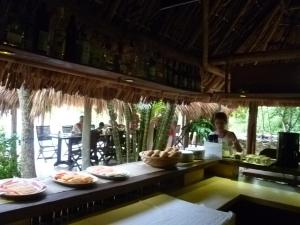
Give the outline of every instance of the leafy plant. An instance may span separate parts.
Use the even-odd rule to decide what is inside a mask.
[[[15,149],[16,142],[17,138],[14,136],[10,138],[5,137],[5,133],[2,131],[0,131],[0,179],[9,178],[16,176],[20,176],[20,172],[18,167],[17,156]]]
[[[192,123],[187,124],[184,130],[185,135],[189,135],[189,133],[192,133],[192,135],[195,131],[197,139],[197,143],[201,143],[201,145],[206,138],[207,140],[208,135],[212,132],[214,128],[212,123],[208,120],[204,118],[198,118],[200,119],[190,122]]]

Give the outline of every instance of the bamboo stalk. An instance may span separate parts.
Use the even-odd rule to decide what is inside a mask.
[[[147,110],[145,116],[145,124],[143,137],[142,150],[143,151],[148,150],[146,149],[147,147],[147,142],[149,129],[149,125],[151,116],[151,111],[152,107],[151,107],[147,108]]]
[[[113,102],[112,101],[108,101],[107,105],[110,118],[111,121],[112,131],[113,140],[115,148],[117,160],[117,161],[120,165],[123,161],[122,150],[120,142],[119,134],[119,130],[118,129],[116,120],[117,118],[114,108]]]
[[[124,113],[126,124],[126,158],[127,164],[129,161],[129,154],[132,153],[132,147],[131,142],[130,135],[132,132],[130,125],[131,121],[132,121],[130,109],[128,105],[128,103],[124,103]]]

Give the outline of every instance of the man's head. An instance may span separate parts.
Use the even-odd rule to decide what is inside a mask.
[[[81,123],[83,123],[84,116],[80,116],[79,121]]]
[[[103,122],[100,122],[99,124],[99,128],[104,128],[104,126],[105,126]]]
[[[227,125],[228,121],[228,119],[227,115],[223,112],[218,112],[214,114],[213,120],[215,127],[216,130],[219,131],[223,131]]]

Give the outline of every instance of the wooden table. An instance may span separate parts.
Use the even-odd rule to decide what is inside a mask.
[[[72,169],[74,165],[74,161],[72,159],[72,148],[74,144],[80,142],[82,138],[82,136],[80,135],[49,135],[53,138],[58,140],[57,153],[57,160],[54,164],[54,166],[57,166],[63,164],[68,165],[69,169]],[[68,154],[67,161],[61,159],[62,151],[62,142],[63,140],[66,141],[68,149]]]
[[[127,193],[135,193],[139,197],[143,196],[147,194],[146,190],[155,191],[159,191],[167,187],[175,188],[179,185],[183,185],[184,176],[195,171],[209,167],[218,163],[218,160],[203,160],[205,161],[200,161],[188,167],[180,167],[169,170],[164,170],[138,176],[132,177],[125,181],[119,182],[112,182],[100,184],[88,189],[76,190],[76,189],[59,193],[49,194],[38,200],[26,202],[13,202],[5,204],[1,204],[0,209],[0,218],[1,224],[6,224],[6,223],[20,220],[34,218],[39,216],[48,215],[52,217],[54,212],[60,212],[66,210],[67,208],[69,213],[71,209],[86,206],[90,204],[94,205],[100,203],[102,204],[104,199],[109,199],[109,204],[116,200],[119,205],[118,198],[123,195],[127,198],[131,195]],[[100,205],[101,208],[108,207],[104,205]]]

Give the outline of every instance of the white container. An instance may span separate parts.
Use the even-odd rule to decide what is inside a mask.
[[[205,159],[222,159],[222,144],[218,143],[214,143],[205,141],[204,143],[205,155]]]

